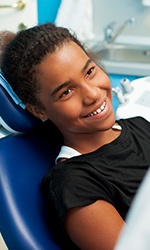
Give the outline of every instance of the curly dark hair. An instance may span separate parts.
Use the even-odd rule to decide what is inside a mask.
[[[33,105],[40,106],[42,105],[36,97],[38,92],[40,91],[40,87],[38,83],[38,79],[36,77],[36,66],[50,53],[54,53],[56,49],[71,41],[75,42],[86,52],[84,47],[76,37],[75,35],[71,33],[68,29],[61,27],[57,27],[51,23],[46,23],[18,32],[14,38],[10,41],[6,47],[5,51],[2,58],[1,67],[2,72],[14,91],[20,98],[25,104],[29,103]]]

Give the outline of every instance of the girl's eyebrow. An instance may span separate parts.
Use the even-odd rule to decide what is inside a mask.
[[[63,83],[57,87],[52,91],[51,96],[53,96],[57,93],[62,89],[68,86],[69,85],[69,81],[67,81]],[[93,61],[89,58],[82,69],[82,73],[83,72],[87,69],[89,65],[89,64]]]
[[[69,81],[65,82],[57,87],[52,91],[51,96],[53,96],[57,93],[62,89],[69,85]]]

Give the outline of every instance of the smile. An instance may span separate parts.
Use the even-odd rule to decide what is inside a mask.
[[[104,110],[106,105],[106,101],[104,101],[104,102],[98,109],[91,113],[92,114],[87,115],[87,117],[89,117],[99,114]]]

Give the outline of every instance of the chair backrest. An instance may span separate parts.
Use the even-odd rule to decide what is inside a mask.
[[[43,195],[41,189],[41,181],[42,177],[51,167],[54,163],[54,160],[58,152],[60,146],[57,137],[54,133],[42,128],[39,128],[23,134],[11,135],[0,139],[0,195],[1,199],[0,212],[0,230],[3,237],[9,250],[44,250],[49,249],[56,250],[61,249],[53,234],[50,230],[46,222],[46,209]]]
[[[2,124],[6,130],[12,133],[12,134],[0,139],[0,203],[0,230],[3,237],[9,250],[44,250],[49,249],[56,250],[60,250],[59,242],[50,230],[46,221],[46,208],[40,184],[43,176],[52,166],[55,158],[58,153],[61,143],[61,136],[57,129],[49,122],[44,123],[33,117],[30,113],[15,102],[11,94],[8,90],[10,85],[6,89],[4,83],[7,83],[1,74],[0,95],[0,124]]]

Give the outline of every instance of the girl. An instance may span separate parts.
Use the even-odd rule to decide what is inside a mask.
[[[47,23],[19,32],[16,36],[6,47],[2,60],[1,69],[3,74],[12,87],[14,91],[22,100],[26,104],[26,108],[35,116],[44,121],[49,120],[54,123],[63,135],[64,143],[56,160],[56,164],[47,174],[43,179],[42,186],[48,202],[48,213],[52,209],[63,235],[64,243],[70,249],[79,249],[102,250],[113,249],[125,220],[127,212],[138,187],[150,164],[150,126],[149,122],[139,117],[123,120],[116,121],[114,112],[112,106],[112,93],[110,81],[107,75],[101,67],[95,63],[91,56],[85,49],[75,36],[66,29]]]

